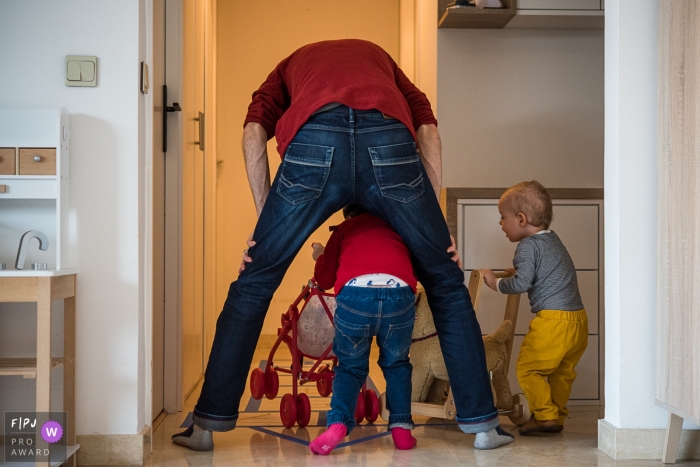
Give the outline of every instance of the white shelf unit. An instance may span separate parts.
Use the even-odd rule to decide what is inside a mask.
[[[570,398],[572,405],[603,405],[603,326],[604,322],[603,303],[603,200],[597,199],[586,200],[553,199],[554,220],[551,227],[561,239],[572,257],[577,273],[579,288],[589,321],[589,338],[588,347],[576,368],[578,374]],[[466,284],[473,269],[488,268],[501,271],[511,266],[517,243],[509,242],[499,224],[498,199],[457,199],[457,244],[463,259]],[[507,297],[484,286],[477,316],[484,334],[493,333],[502,322]],[[521,392],[515,371],[515,364],[525,334],[534,315],[531,311],[527,294],[523,294],[520,303],[509,375],[512,393]]]
[[[49,269],[59,269],[72,267],[69,255],[70,245],[68,231],[69,197],[69,141],[70,135],[68,113],[66,109],[0,109],[0,262],[6,263],[7,272],[13,271],[21,234],[29,230],[41,230],[49,239],[49,250],[39,251],[35,240],[31,241],[24,270],[29,270],[32,262],[47,263]],[[9,159],[14,156],[14,162]]]
[[[0,109],[0,262],[6,263],[6,270],[0,270],[0,311],[15,311],[18,302],[37,302],[36,335],[26,334],[27,340],[36,340],[36,356],[24,358],[0,358],[0,376],[18,376],[36,380],[36,411],[51,411],[53,370],[63,371],[63,411],[68,412],[68,431],[65,436],[69,444],[66,455],[70,465],[75,465],[75,452],[80,447],[75,442],[75,277],[78,271],[73,266],[69,253],[72,243],[69,234],[69,165],[70,135],[68,110],[60,109]],[[53,301],[63,300],[63,357],[51,357]],[[40,251],[36,240],[30,240],[23,270],[14,269],[21,236],[29,230],[38,230],[46,235],[50,245],[46,251]],[[47,263],[48,270],[31,271],[31,263]],[[48,465],[63,465],[65,460],[52,461]]]

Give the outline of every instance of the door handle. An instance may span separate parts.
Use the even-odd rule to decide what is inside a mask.
[[[168,100],[167,91],[167,85],[163,85],[163,101],[162,103],[164,111],[162,113],[162,128],[163,140],[162,142],[163,152],[167,152],[167,114],[171,112],[176,112],[183,111],[178,102],[174,102],[172,107],[167,105]]]
[[[199,140],[193,143],[199,145],[200,151],[204,151],[205,131],[205,124],[204,113],[200,111],[197,118],[194,118],[194,120],[199,122]]]

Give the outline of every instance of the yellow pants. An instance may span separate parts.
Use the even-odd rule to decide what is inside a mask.
[[[575,367],[587,347],[588,339],[588,322],[585,310],[573,311],[541,310],[530,323],[528,332],[524,338],[516,366],[518,381],[528,402],[535,419],[540,421],[557,419],[562,426],[569,412],[566,407],[573,383],[576,377]]]

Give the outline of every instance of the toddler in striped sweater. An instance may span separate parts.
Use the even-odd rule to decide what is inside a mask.
[[[551,199],[546,189],[537,181],[521,182],[508,189],[499,200],[500,224],[510,242],[518,242],[512,267],[505,270],[513,275],[507,278],[497,279],[491,270],[483,270],[485,283],[494,290],[504,294],[517,294],[527,292],[532,312],[536,314],[523,341],[516,366],[518,381],[528,401],[533,417],[518,431],[524,435],[539,432],[561,432],[568,413],[567,405],[572,385],[576,377],[575,367],[587,347],[588,333],[588,321],[580,296],[574,264],[567,250],[555,232],[549,229],[553,215]]]

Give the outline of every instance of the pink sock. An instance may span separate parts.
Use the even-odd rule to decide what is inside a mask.
[[[315,454],[328,455],[347,434],[347,430],[344,424],[340,423],[334,423],[323,433],[311,442],[309,446],[310,450]]]
[[[393,441],[396,447],[401,450],[410,450],[416,445],[417,441],[412,435],[410,430],[404,428],[398,427],[393,427],[391,431]]]

